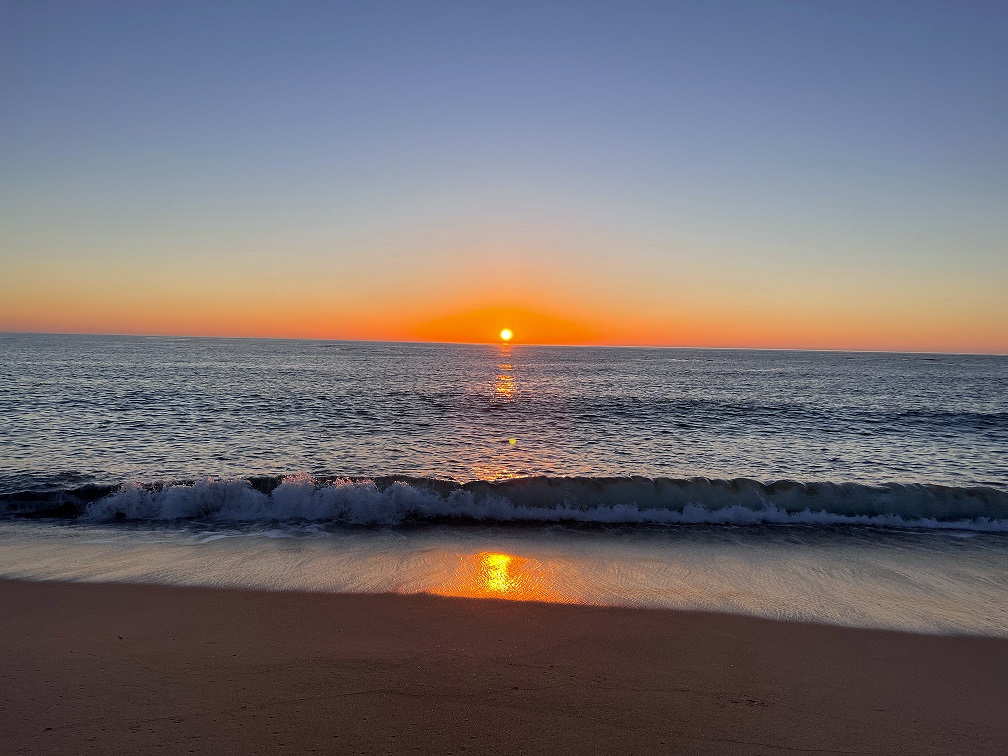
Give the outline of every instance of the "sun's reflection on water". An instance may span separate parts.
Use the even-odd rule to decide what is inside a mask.
[[[494,398],[500,400],[509,400],[514,398],[516,391],[516,384],[515,377],[509,372],[501,372],[497,376],[494,388]],[[510,363],[507,363],[498,365],[498,370],[503,371],[511,371],[513,368]]]
[[[482,385],[486,397],[492,434],[500,446],[492,453],[484,453],[470,465],[469,472],[470,477],[477,480],[497,481],[529,474],[525,462],[527,454],[513,454],[519,444],[520,429],[515,426],[515,415],[518,409],[516,402],[520,390],[515,371],[517,362],[512,359],[512,346],[505,342],[499,345],[486,367],[495,366],[495,372],[487,374]]]
[[[517,383],[513,373],[514,369],[511,359],[511,346],[506,343],[502,343],[500,349],[497,366],[498,373],[494,385],[494,400],[510,400],[514,398],[517,390]]]
[[[469,469],[471,477],[475,480],[496,482],[525,476],[527,473],[502,463],[491,463],[482,462],[471,465]]]
[[[471,598],[487,598],[558,603],[578,603],[577,598],[558,589],[550,566],[537,560],[500,552],[481,552],[462,556],[455,574],[446,585],[439,586],[430,592],[438,595]]]

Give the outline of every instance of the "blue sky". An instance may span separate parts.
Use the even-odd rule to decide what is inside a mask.
[[[302,291],[305,277],[385,282],[408,321],[508,299],[579,318],[600,310],[601,340],[634,340],[606,332],[606,323],[631,322],[635,312],[656,327],[646,341],[683,335],[681,324],[731,314],[753,297],[746,284],[801,292],[788,311],[755,311],[778,328],[792,317],[823,318],[822,343],[840,345],[845,307],[867,309],[876,323],[894,314],[873,304],[886,294],[901,304],[906,322],[890,335],[892,346],[922,344],[941,330],[934,308],[960,330],[987,328],[984,344],[1008,344],[1008,313],[998,291],[1008,283],[1008,61],[1004,42],[1008,5],[996,3],[39,3],[4,3],[0,10],[0,269],[10,286],[52,306],[71,295],[73,277],[130,288],[152,270],[163,286],[154,298],[172,332],[171,314],[188,305],[176,290],[196,271],[215,280],[236,303],[246,294],[283,308],[284,298],[255,288],[261,278]],[[336,337],[368,331],[367,302],[311,307]],[[21,299],[0,310],[0,328],[44,322]],[[138,315],[126,305],[93,326],[130,330]],[[417,293],[447,280],[476,294]],[[512,273],[519,283],[511,293],[492,283]],[[814,332],[780,343],[816,346]],[[669,293],[686,289],[693,294],[663,308]]]

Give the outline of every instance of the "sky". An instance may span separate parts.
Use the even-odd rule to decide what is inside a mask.
[[[0,331],[76,332],[486,342],[510,326],[518,343],[846,349],[1008,353],[1008,6],[1000,2],[371,2],[0,2]]]

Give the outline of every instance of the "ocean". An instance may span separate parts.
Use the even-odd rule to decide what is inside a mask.
[[[275,590],[414,592],[581,603],[708,609],[845,625],[1008,636],[1008,356],[375,343],[281,340],[0,334],[0,577],[254,587]]]

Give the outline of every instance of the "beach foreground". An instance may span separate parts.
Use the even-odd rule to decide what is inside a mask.
[[[935,636],[799,624],[720,614],[388,595],[276,593],[154,586],[0,581],[1,752],[8,753],[379,753],[656,752],[742,754],[806,751],[847,753],[978,754],[997,752],[1008,739],[1008,640]]]

